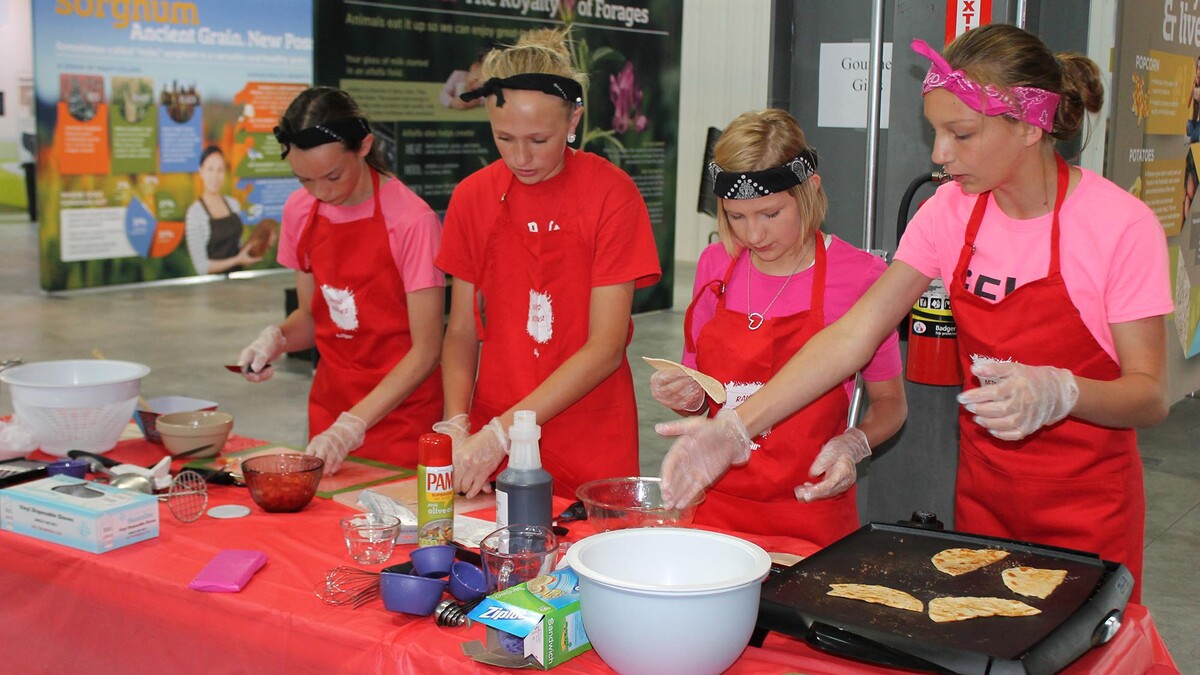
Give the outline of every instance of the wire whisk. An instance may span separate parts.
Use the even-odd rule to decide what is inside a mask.
[[[343,606],[347,605],[356,608],[378,597],[380,593],[380,584],[379,573],[347,566],[339,566],[328,571],[323,581],[318,582],[314,589],[315,595],[328,605]]]

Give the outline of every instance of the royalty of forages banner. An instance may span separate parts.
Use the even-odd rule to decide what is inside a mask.
[[[630,174],[647,202],[664,276],[656,286],[638,291],[634,311],[669,308],[672,300],[682,5],[678,0],[440,0],[315,0],[315,83],[343,88],[363,107],[395,173],[438,212],[444,212],[455,185],[466,176],[499,158],[481,99],[466,105],[457,96],[477,85],[480,56],[493,46],[514,44],[522,31],[570,24],[576,63],[590,76],[576,147],[604,156]]]
[[[274,248],[284,200],[298,185],[284,161],[271,131],[286,106],[312,80],[312,4],[306,0],[259,0],[243,3],[209,0],[141,2],[58,0],[33,3],[41,287],[53,291],[160,280],[274,266]],[[257,262],[246,264],[242,251],[252,251]]]

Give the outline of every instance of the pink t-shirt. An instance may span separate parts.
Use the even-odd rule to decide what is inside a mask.
[[[827,326],[842,316],[886,269],[884,261],[849,244],[833,235],[825,235],[827,254],[826,262],[825,321]],[[767,319],[788,316],[809,309],[814,271],[811,266],[793,277],[782,294],[771,304]],[[869,363],[861,371],[865,381],[884,381],[901,375],[901,367],[897,334],[893,332],[879,347]],[[697,265],[693,297],[711,282],[723,279],[731,260],[720,242],[709,246],[702,252]],[[748,257],[743,255],[739,259],[726,287],[726,309],[747,314],[747,273]],[[762,312],[788,277],[768,275],[756,270],[750,276],[750,292],[755,311]],[[706,291],[693,310],[692,337],[694,343],[703,327],[716,315],[716,295]],[[686,349],[681,362],[690,367],[696,367],[696,353]],[[845,384],[848,396],[853,393],[853,378]]]
[[[381,205],[393,260],[403,282],[406,293],[433,287],[445,287],[445,275],[433,265],[440,244],[441,225],[437,216],[426,203],[399,180],[381,176],[380,195]],[[293,269],[300,267],[296,248],[302,232],[308,223],[316,199],[304,188],[294,191],[285,203],[277,259],[280,264]],[[320,205],[320,213],[334,224],[368,218],[374,211],[374,198],[352,206]]]
[[[1117,361],[1110,324],[1164,315],[1174,311],[1164,233],[1156,216],[1147,205],[1096,173],[1082,168],[1082,179],[1065,200],[1060,213],[1060,240],[1061,272],[1071,300],[1081,314],[1082,320],[1102,348]],[[967,286],[973,293],[993,302],[1025,284],[1045,277],[1049,266],[1051,214],[1025,220],[1011,219],[991,199],[976,239],[976,249],[967,272]],[[977,196],[964,194],[957,183],[944,184],[919,210],[907,227],[894,257],[932,278],[941,277],[948,283],[958,263],[967,224]]]

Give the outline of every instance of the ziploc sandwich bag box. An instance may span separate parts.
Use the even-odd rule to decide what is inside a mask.
[[[118,488],[65,475],[57,475],[0,490],[0,528],[94,553],[101,553],[156,537],[159,533],[159,508],[157,498],[151,495]]]
[[[583,626],[579,602],[578,576],[569,568],[564,568],[488,596],[468,614],[469,618],[489,626],[487,650],[466,650],[476,661],[510,667],[523,667],[531,665],[546,670],[592,648]]]

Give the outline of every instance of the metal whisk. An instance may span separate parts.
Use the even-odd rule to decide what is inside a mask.
[[[315,595],[327,604],[340,606],[347,605],[356,608],[379,596],[380,590],[379,573],[347,566],[339,566],[328,571],[323,581],[319,582],[314,589]]]

